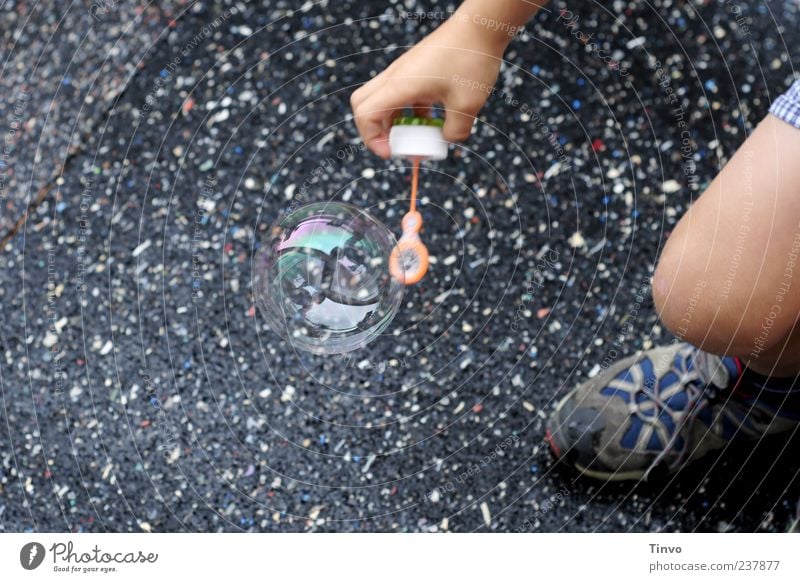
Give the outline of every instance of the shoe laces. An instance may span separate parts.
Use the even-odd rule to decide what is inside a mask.
[[[663,448],[655,457],[642,478],[646,480],[653,469],[659,465],[670,455],[675,453],[678,439],[686,428],[683,446],[668,465],[671,470],[679,466],[684,462],[692,447],[688,437],[692,434],[692,428],[700,413],[718,398],[720,390],[725,390],[729,386],[721,372],[722,365],[718,356],[714,356],[687,345],[680,354],[686,365],[681,369],[676,369],[673,363],[673,370],[679,377],[678,381],[687,395],[687,402],[682,410],[675,410],[662,398],[657,385],[653,386],[650,392],[645,392],[644,388],[640,389],[656,407],[656,414],[649,416],[643,413],[637,405],[633,413],[645,423],[657,423],[662,411],[670,415],[675,420],[675,427],[668,441]]]

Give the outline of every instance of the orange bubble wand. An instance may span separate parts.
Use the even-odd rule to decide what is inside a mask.
[[[392,251],[389,260],[389,267],[391,275],[400,282],[406,285],[412,285],[420,281],[427,272],[429,264],[429,253],[427,247],[423,244],[419,234],[423,224],[422,216],[416,209],[416,203],[418,186],[419,164],[419,157],[413,157],[413,164],[410,209],[404,216],[401,223],[402,227],[402,234],[397,244]]]
[[[429,254],[419,235],[423,225],[422,215],[416,209],[420,159],[442,160],[447,157],[448,145],[442,134],[443,120],[429,117],[398,117],[393,120],[389,138],[392,157],[410,158],[413,164],[410,209],[402,218],[402,234],[389,258],[389,271],[393,278],[406,285],[412,285],[420,281],[427,272],[429,264]]]

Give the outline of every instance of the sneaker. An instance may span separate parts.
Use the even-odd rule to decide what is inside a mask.
[[[754,441],[764,436],[793,430],[800,422],[800,415],[790,415],[779,402],[775,408],[756,398],[757,394],[748,394],[745,386],[740,387],[743,370],[738,358],[714,356],[685,343],[656,348],[622,360],[574,389],[558,403],[547,423],[546,438],[555,456],[590,477],[605,480],[642,480],[657,467],[675,473],[688,464],[724,447],[734,438]]]

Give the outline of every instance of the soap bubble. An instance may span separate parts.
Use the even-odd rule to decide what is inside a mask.
[[[332,354],[348,352],[364,346],[378,336],[389,324],[395,315],[402,299],[403,285],[390,276],[387,260],[396,242],[388,228],[363,210],[348,204],[328,202],[305,205],[279,220],[271,227],[264,245],[257,255],[255,265],[255,297],[261,311],[272,329],[295,347],[319,354]]]

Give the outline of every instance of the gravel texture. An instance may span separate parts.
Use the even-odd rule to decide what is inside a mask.
[[[15,91],[28,86],[24,133],[15,146],[1,225],[9,239],[0,256],[5,283],[0,291],[2,427],[0,431],[0,530],[9,531],[786,531],[800,495],[792,444],[764,440],[756,450],[731,450],[676,479],[634,486],[596,484],[554,464],[543,439],[543,421],[558,397],[602,363],[672,339],[657,321],[648,292],[654,262],[672,227],[792,79],[800,16],[794,3],[705,4],[620,2],[566,6],[630,73],[624,78],[579,42],[552,6],[512,42],[495,92],[467,144],[454,148],[448,160],[422,167],[421,206],[432,263],[429,275],[408,293],[388,334],[344,358],[297,353],[270,331],[253,304],[251,259],[278,213],[301,203],[335,199],[362,206],[396,230],[407,203],[410,169],[401,162],[383,162],[362,148],[349,115],[348,95],[441,21],[407,14],[432,8],[396,2],[214,2],[146,6],[122,1],[101,26],[82,7],[3,5],[0,125],[13,117]],[[10,228],[42,187],[47,191],[16,234]],[[670,105],[667,87],[679,97]]]
[[[65,7],[62,1],[44,0],[40,1],[6,1],[1,6],[0,43],[2,59],[0,66],[0,88],[4,97],[0,102],[0,125],[6,149],[0,165],[0,200],[3,210],[0,220],[0,232],[12,229],[27,207],[45,194],[40,190],[60,174],[62,165],[83,146],[87,137],[103,119],[132,77],[148,58],[150,49],[169,32],[168,26],[178,5],[174,2],[118,2],[107,0],[82,0]]]

